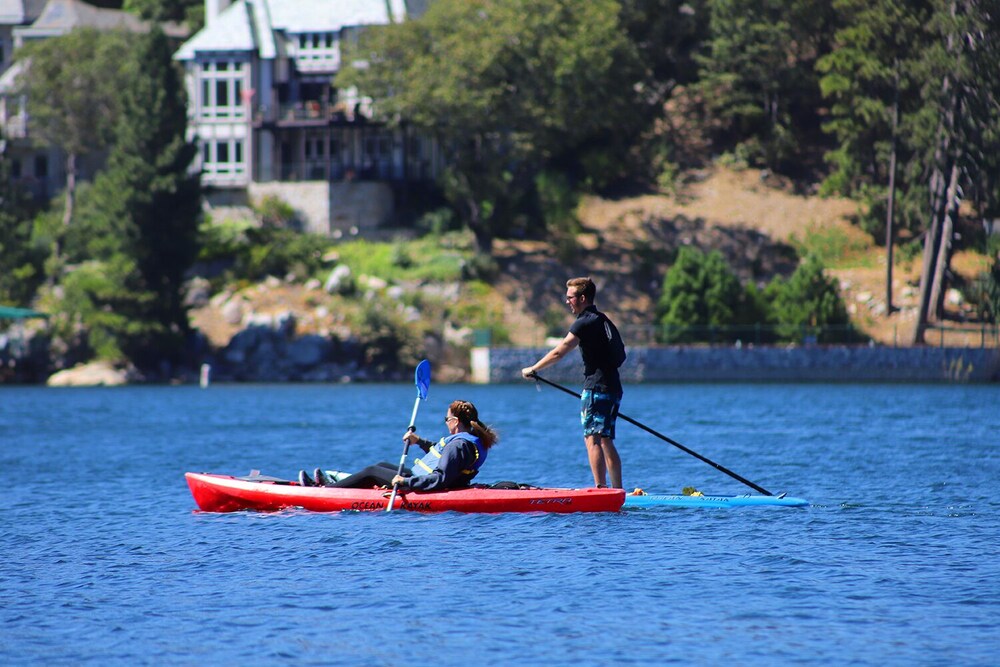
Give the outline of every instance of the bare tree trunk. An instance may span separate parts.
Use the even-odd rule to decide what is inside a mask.
[[[469,215],[468,225],[475,238],[478,251],[484,254],[490,254],[492,250],[492,235],[488,228],[488,224],[483,221],[481,217],[481,210],[474,196],[469,196],[465,199]]]
[[[893,300],[893,238],[894,216],[895,183],[897,152],[897,134],[899,110],[898,92],[899,88],[898,73],[898,63],[897,66],[893,110],[892,138],[889,171],[889,180],[886,222],[886,256],[887,260],[886,277],[886,312],[891,315],[894,311]]]
[[[938,129],[938,142],[935,149],[933,170],[930,184],[931,204],[931,215],[925,240],[923,263],[920,284],[919,307],[913,342],[923,345],[930,314],[937,314],[937,301],[932,299],[933,286],[939,270],[938,262],[948,256],[940,252],[942,244],[950,240],[945,238],[943,229],[948,208],[953,176],[957,175],[958,168],[954,146],[957,141],[957,128],[956,121],[960,104],[959,93],[950,73],[943,77],[941,89],[941,100],[947,100]],[[950,53],[955,53],[955,39],[949,35],[947,48]],[[956,7],[952,2],[952,15]]]
[[[66,199],[63,220],[63,226],[68,228],[72,222],[74,212],[76,181],[76,153],[69,153],[66,159]]]
[[[947,191],[944,214],[941,223],[939,240],[933,278],[928,299],[929,313],[934,320],[940,321],[943,316],[943,305],[945,286],[945,274],[950,262],[954,221],[958,213],[958,183],[960,171],[957,160],[953,160],[951,172]]]
[[[54,255],[58,265],[61,264],[63,253],[65,235],[72,222],[75,205],[76,175],[76,154],[72,152],[66,156],[66,185],[65,204],[62,222],[64,226],[56,236],[54,247]],[[51,275],[49,279],[50,285],[55,283],[57,276]]]
[[[921,344],[925,342],[924,335],[928,320],[930,288],[940,237],[940,224],[941,216],[939,212],[943,207],[946,195],[946,188],[942,162],[944,157],[940,143],[935,156],[935,163],[930,182],[931,212],[928,228],[925,234],[922,266],[920,283],[918,312],[913,344]],[[942,137],[941,143],[947,144],[947,137]]]

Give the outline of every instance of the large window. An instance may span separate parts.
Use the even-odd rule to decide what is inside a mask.
[[[242,139],[229,139],[225,140],[210,140],[201,142],[202,168],[203,174],[211,176],[241,176],[246,174],[246,167],[244,155],[244,143]]]
[[[339,62],[339,54],[337,40],[334,34],[329,32],[321,33],[303,33],[290,35],[291,40],[292,54],[300,71],[324,71],[338,68]]]
[[[201,85],[199,105],[199,114],[202,119],[241,119],[246,117],[246,107],[243,96],[245,72],[244,63],[237,61],[213,61],[204,63],[201,70]]]

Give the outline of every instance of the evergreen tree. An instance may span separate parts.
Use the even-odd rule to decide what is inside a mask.
[[[26,193],[13,182],[9,167],[9,162],[3,154],[4,142],[0,134],[0,304],[17,305],[29,305],[43,277],[42,272],[45,250],[36,246],[33,240],[33,225],[30,201]]]
[[[730,337],[732,326],[740,323],[743,310],[744,292],[738,279],[719,251],[713,251],[706,254],[694,247],[687,246],[680,248],[675,262],[665,275],[662,293],[658,303],[659,324],[663,327],[663,342],[679,342],[699,340],[709,340],[717,336]],[[721,328],[722,332],[715,332],[714,328]]]
[[[200,29],[204,22],[204,0],[124,0],[121,6],[125,10],[151,21],[165,21],[186,22],[192,34]]]
[[[186,140],[186,99],[180,73],[171,59],[172,51],[164,34],[158,29],[142,37],[129,63],[129,77],[121,92],[121,118],[106,170],[94,180],[91,214],[85,226],[89,239],[102,238],[97,257],[119,269],[115,273],[120,292],[116,299],[119,312],[127,316],[129,327],[123,334],[122,351],[142,366],[164,359],[177,361],[189,326],[181,292],[184,274],[197,256],[197,237],[201,200],[199,177],[189,171],[197,148]]]
[[[928,322],[944,318],[944,301],[961,204],[966,192],[975,194],[972,201],[979,215],[997,210],[997,142],[1000,131],[1000,73],[996,66],[1000,48],[1000,16],[995,3],[978,0],[935,0],[937,8],[929,25],[939,39],[924,52],[921,64],[928,84],[924,89],[925,113],[927,142],[924,157],[930,168],[929,186],[930,202],[920,285],[919,309],[913,342],[922,344]]]
[[[828,43],[835,15],[825,0],[708,0],[711,36],[705,53],[698,56],[701,67],[697,88],[705,99],[718,146],[725,149],[738,148],[750,164],[786,170],[793,164],[801,167],[804,150],[818,141],[819,89],[814,67],[817,59],[830,49]]]
[[[813,333],[819,342],[845,341],[853,337],[849,325],[849,319],[835,280],[826,276],[822,263],[816,258],[811,256],[806,259],[787,280],[776,276],[764,291],[765,298],[771,303],[772,313],[780,337],[787,340],[800,340],[803,333]]]
[[[884,228],[892,154],[895,149],[897,163],[894,226],[915,235],[923,224],[926,198],[926,172],[919,163],[923,153],[916,139],[922,135],[920,113],[923,106],[920,95],[924,82],[918,67],[919,60],[934,38],[926,27],[933,10],[933,0],[838,0],[834,4],[845,25],[836,33],[836,48],[817,62],[823,96],[832,102],[829,121],[823,127],[837,140],[837,147],[826,156],[833,169],[824,184],[824,191],[860,198],[866,205],[861,226],[878,237]]]

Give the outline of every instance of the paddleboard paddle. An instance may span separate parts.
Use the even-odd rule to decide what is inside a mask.
[[[692,450],[626,415],[619,413],[618,417],[636,426],[693,456],[746,485],[767,496],[775,495],[758,485],[729,470],[723,466]],[[533,372],[532,377],[536,380],[551,386],[580,399],[579,394],[559,384],[546,379]]]

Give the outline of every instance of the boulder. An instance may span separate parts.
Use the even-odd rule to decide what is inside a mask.
[[[323,288],[328,293],[347,294],[354,290],[354,282],[350,268],[346,265],[341,264],[332,269]]]
[[[307,335],[288,341],[285,347],[285,357],[289,363],[298,368],[307,368],[318,365],[326,359],[330,352],[332,346],[328,340],[318,335]]]
[[[184,293],[183,304],[188,307],[193,308],[200,308],[208,305],[211,294],[211,286],[208,280],[199,276],[196,276],[186,283]]]
[[[71,369],[60,371],[49,377],[46,383],[49,386],[118,386],[126,384],[128,380],[127,372],[122,369],[116,369],[109,362],[98,361],[77,366]]]

